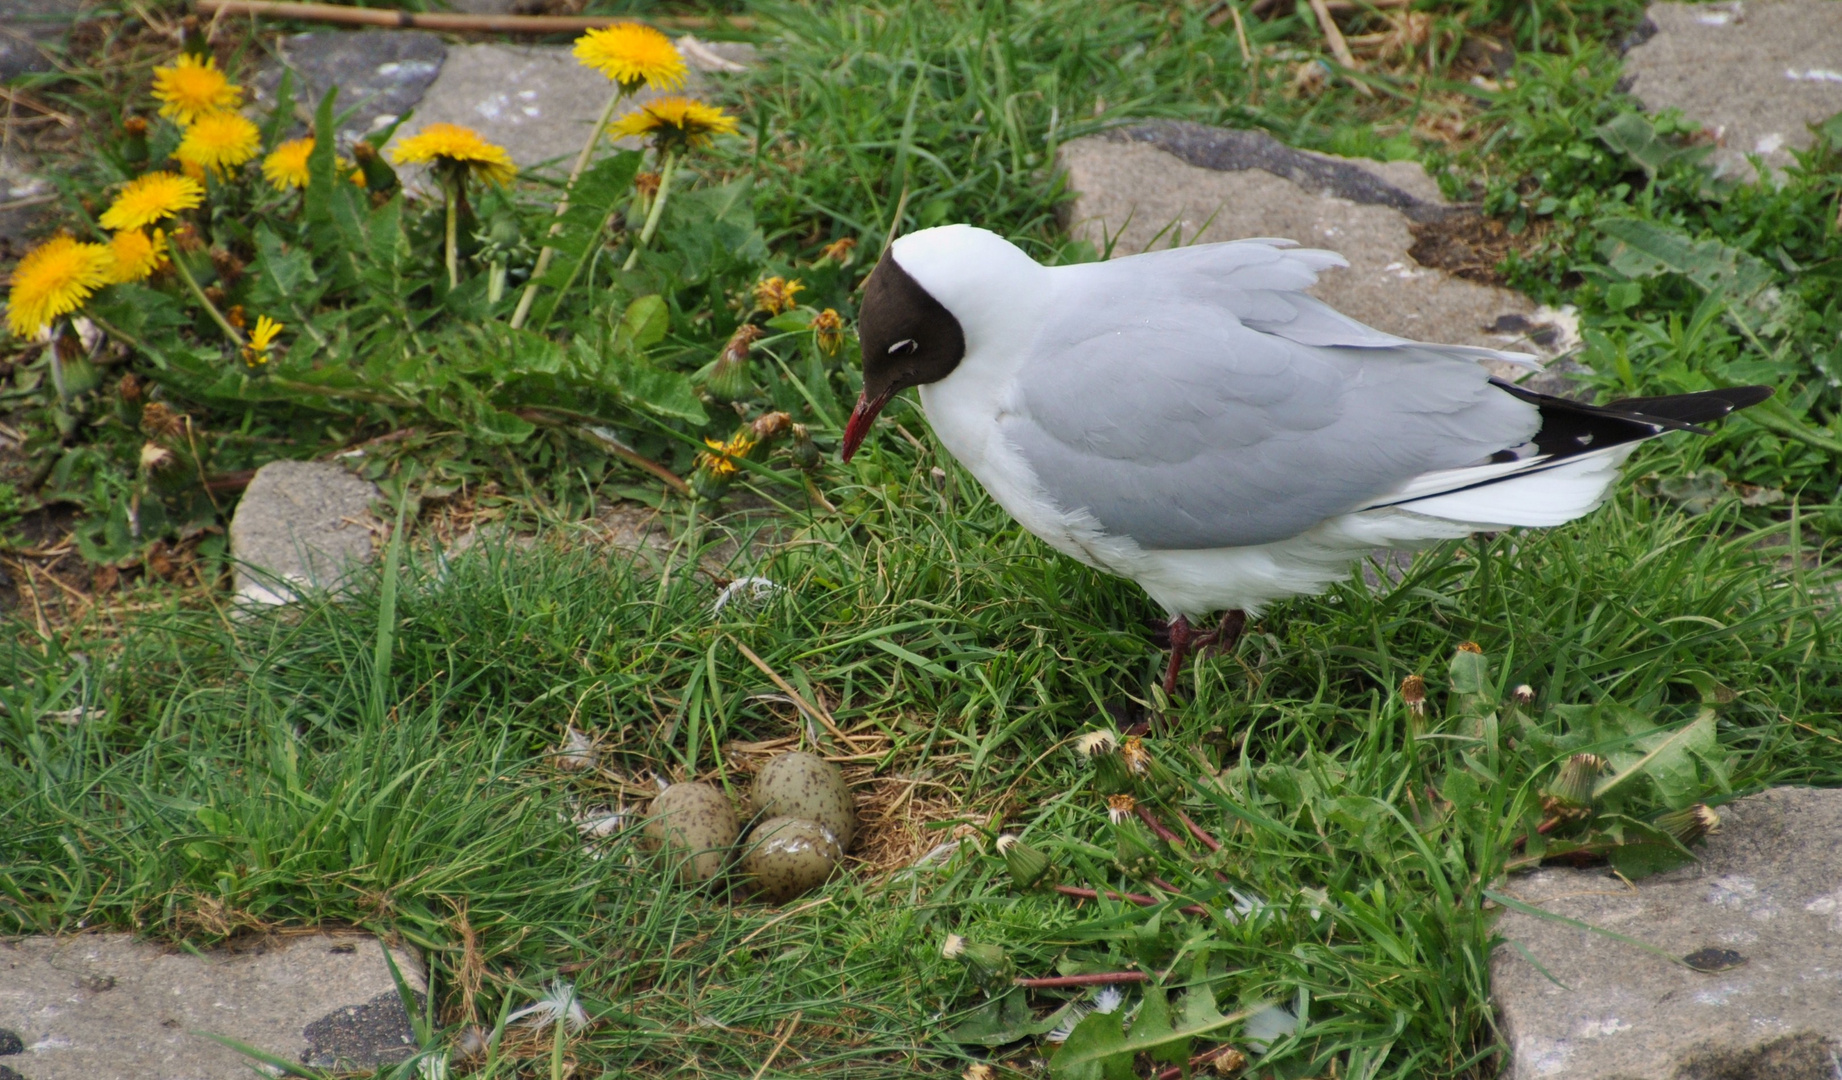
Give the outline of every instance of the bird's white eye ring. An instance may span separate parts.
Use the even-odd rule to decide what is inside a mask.
[[[912,354],[918,347],[918,343],[913,339],[904,339],[891,344],[887,350],[887,355],[905,355]]]

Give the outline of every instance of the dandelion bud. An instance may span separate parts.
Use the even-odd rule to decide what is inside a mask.
[[[1561,806],[1571,809],[1590,808],[1593,803],[1593,795],[1597,778],[1606,765],[1605,759],[1590,753],[1574,754],[1563,765],[1553,785],[1547,790],[1547,794]]]
[[[809,328],[814,335],[815,345],[827,356],[836,355],[844,339],[844,327],[842,319],[834,309],[826,308],[813,318]]]
[[[1142,794],[1157,795],[1167,794],[1176,787],[1176,779],[1144,744],[1144,740],[1138,736],[1129,736],[1124,740],[1118,755],[1127,772]]]
[[[143,388],[139,379],[132,372],[123,375],[118,385],[118,392],[122,400],[126,402],[132,402],[139,401],[143,395]]]
[[[802,471],[810,472],[818,468],[821,462],[821,456],[805,424],[796,423],[791,425],[792,442],[789,451],[793,464]]]
[[[241,304],[230,306],[225,313],[226,321],[235,328],[241,330],[246,328],[247,324],[245,310]]]
[[[942,955],[945,959],[957,960],[965,964],[982,983],[992,985],[1008,978],[1010,970],[1009,958],[1004,949],[996,945],[973,942],[957,934],[949,934],[943,944]]]
[[[1518,705],[1525,706],[1532,704],[1535,698],[1535,691],[1529,684],[1519,684],[1512,692],[1513,699]]]
[[[146,119],[138,117],[130,117],[122,124],[122,133],[123,137],[122,152],[123,159],[129,164],[138,165],[145,163],[150,155],[147,138],[148,126]]]
[[[1704,804],[1698,803],[1688,807],[1664,813],[1653,820],[1654,826],[1668,833],[1685,846],[1719,831],[1721,820],[1716,812]]]
[[[1426,688],[1424,679],[1415,673],[1404,678],[1400,686],[1400,695],[1412,715],[1416,717],[1426,716]]]
[[[149,441],[144,443],[139,454],[139,462],[143,471],[150,473],[156,472],[168,465],[175,459],[172,452],[156,443]]]
[[[186,422],[184,413],[177,413],[163,402],[155,401],[146,405],[142,411],[140,426],[143,433],[153,439],[170,439],[183,432]]]
[[[724,347],[704,387],[713,399],[726,403],[746,397],[752,387],[749,371],[750,350],[753,343],[765,334],[761,327],[745,323],[737,328]]]
[[[241,277],[246,264],[233,253],[223,248],[214,248],[208,253],[213,266],[226,287],[233,284]]]
[[[1100,794],[1113,795],[1133,791],[1133,780],[1125,762],[1118,752],[1120,744],[1118,735],[1105,729],[1087,733],[1077,740],[1077,751],[1093,765],[1095,773],[1094,787]]]
[[[1050,865],[1048,858],[1045,854],[1011,834],[1002,834],[997,839],[996,846],[1015,885],[1021,889],[1028,889],[1035,885],[1049,869]]]
[[[399,180],[395,171],[369,142],[361,140],[352,146],[353,157],[364,177],[364,187],[374,194],[389,192],[398,186]]]

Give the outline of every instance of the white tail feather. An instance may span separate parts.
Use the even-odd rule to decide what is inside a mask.
[[[1579,456],[1550,467],[1459,491],[1394,504],[1399,510],[1485,528],[1557,526],[1587,514],[1599,506],[1637,443],[1627,443]]]

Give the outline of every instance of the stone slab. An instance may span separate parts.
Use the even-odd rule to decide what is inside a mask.
[[[1789,149],[1807,147],[1812,139],[1807,127],[1842,111],[1842,4],[1831,0],[1738,0],[1719,4],[1660,3],[1648,8],[1648,21],[1656,31],[1625,54],[1625,69],[1631,90],[1651,112],[1672,107],[1714,131],[1720,146],[1712,160],[1718,175],[1749,178],[1754,174],[1745,154],[1759,153],[1769,169],[1782,169],[1793,162]]]
[[[336,588],[351,571],[373,559],[372,533],[380,527],[370,507],[381,496],[375,485],[330,462],[275,461],[257,470],[237,507],[229,528],[231,555],[238,561],[237,584],[239,597],[258,603],[280,603],[289,599],[286,583],[300,583],[322,588]]]
[[[52,70],[54,66],[49,51],[56,48],[68,30],[82,16],[83,0],[0,0],[0,84],[24,74]]]
[[[1514,1058],[1506,1080],[1834,1080],[1842,1047],[1842,844],[1842,791],[1779,787],[1721,807],[1722,829],[1705,843],[1699,863],[1631,885],[1605,871],[1546,869],[1510,880],[1507,892],[1547,911],[1643,941],[1678,957],[1713,948],[1738,952],[1741,966],[1712,973],[1693,971],[1595,933],[1511,911],[1504,914],[1496,929],[1553,975],[1559,986],[1512,946],[1499,947],[1492,961],[1493,996]]]
[[[36,937],[0,943],[0,1030],[17,1034],[24,1052],[0,1060],[28,1080],[92,1080],[133,1077],[139,1080],[248,1080],[254,1063],[234,1051],[197,1033],[208,1032],[232,1038],[294,1062],[347,1070],[403,1060],[414,1050],[413,1032],[377,940],[369,935],[320,933],[273,938],[257,949],[194,954],[112,932],[61,938]],[[391,950],[405,979],[418,994],[427,991],[420,960],[404,951]],[[354,1033],[353,1012],[363,1014],[363,1033]]]
[[[1413,222],[1438,220],[1451,211],[1418,163],[1345,159],[1293,150],[1261,132],[1220,129],[1180,122],[1153,122],[1069,142],[1060,148],[1060,164],[1077,196],[1068,212],[1071,232],[1103,250],[1110,239],[1116,256],[1169,246],[1256,237],[1280,237],[1342,253],[1350,268],[1327,272],[1310,292],[1345,314],[1384,331],[1415,340],[1483,346],[1555,356],[1577,345],[1577,333],[1563,313],[1544,311],[1523,295],[1421,266],[1410,254]],[[1502,374],[1522,380],[1526,370],[1507,367]]]
[[[309,123],[321,98],[331,87],[339,88],[338,109],[356,109],[339,132],[345,146],[406,116],[416,107],[441,70],[448,48],[437,34],[422,31],[376,30],[353,32],[312,32],[281,39],[276,60],[264,65],[252,80],[259,106],[272,107],[284,67],[293,72],[292,91],[303,127]]]

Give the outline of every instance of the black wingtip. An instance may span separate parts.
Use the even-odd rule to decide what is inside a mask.
[[[1773,396],[1774,390],[1770,386],[1750,385],[1677,395],[1621,399],[1607,403],[1604,408],[1639,417],[1651,417],[1683,424],[1696,424],[1720,419],[1734,411],[1758,404]]]

